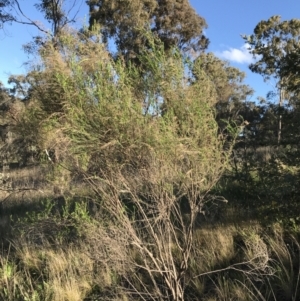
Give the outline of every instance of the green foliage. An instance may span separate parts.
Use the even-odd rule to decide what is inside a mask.
[[[73,150],[75,154],[79,154],[79,161],[85,161],[88,154],[89,167],[93,169],[114,163],[118,157],[118,166],[125,164],[136,165],[136,153],[142,155],[140,164],[145,164],[147,160],[147,152],[154,147],[158,156],[163,156],[173,164],[174,152],[179,152],[189,154],[191,160],[196,160],[203,169],[205,165],[208,170],[214,170],[210,162],[220,162],[223,155],[222,143],[218,136],[218,130],[214,118],[213,106],[215,102],[215,90],[203,71],[199,67],[199,72],[204,74],[201,80],[196,80],[191,87],[185,77],[185,67],[181,55],[175,51],[170,57],[166,55],[160,42],[145,34],[152,46],[152,50],[143,52],[140,57],[141,66],[140,70],[133,66],[127,67],[121,60],[113,61],[102,44],[89,40],[79,41],[71,35],[62,36],[65,56],[61,57],[55,49],[50,48],[44,53],[45,69],[42,73],[37,73],[38,78],[32,81],[32,96],[37,102],[34,108],[40,107],[42,115],[37,121],[42,125],[39,131],[44,138],[39,140],[43,148],[51,142],[47,142],[51,131],[62,129],[69,138],[65,137],[65,142],[70,138],[73,142]],[[59,107],[53,106],[47,101],[55,102],[55,95],[59,95]],[[132,150],[131,154],[122,152],[125,157],[121,158],[119,153],[123,149]],[[209,153],[214,159],[204,159]],[[51,93],[51,97],[47,98],[48,88]],[[213,148],[219,149],[215,152],[208,151]],[[51,57],[51,64],[48,69],[48,61]],[[31,123],[37,118],[29,118]],[[39,97],[39,93],[43,93],[43,97]],[[57,94],[52,93],[57,90]]]
[[[254,34],[250,36],[244,36],[244,38],[250,46],[250,51],[253,55],[258,57],[257,61],[249,66],[250,70],[260,74],[267,80],[273,77],[277,79],[276,87],[278,90],[279,105],[278,110],[278,144],[281,144],[282,132],[282,114],[284,101],[287,100],[289,103],[294,104],[299,102],[299,98],[297,94],[299,77],[298,72],[295,72],[293,61],[292,66],[290,56],[292,56],[299,51],[300,20],[296,19],[293,19],[289,21],[281,21],[279,16],[272,16],[269,20],[259,22],[254,30]]]
[[[0,28],[1,30],[4,24],[4,23],[8,23],[13,21],[14,19],[13,15],[11,13],[11,7],[12,1],[8,0],[1,0],[0,3]]]
[[[102,33],[106,42],[110,38],[114,38],[119,51],[127,61],[138,62],[138,57],[145,48],[147,49],[151,48],[148,40],[139,29],[148,29],[149,25],[151,30],[164,45],[164,50],[169,51],[175,47],[185,51],[190,50],[196,52],[206,49],[208,45],[208,40],[203,34],[203,30],[206,26],[205,20],[196,13],[187,0],[181,1],[168,0],[160,1],[153,0],[123,1],[91,0],[87,1],[90,11],[90,25],[91,27],[98,23],[100,24]]]
[[[281,21],[279,16],[273,16],[266,21],[262,21],[258,23],[254,30],[254,34],[250,36],[245,36],[244,38],[249,44],[251,48],[251,53],[256,56],[261,56],[258,61],[250,65],[250,69],[254,72],[260,73],[268,78],[272,75],[282,78],[282,67],[286,65],[285,60],[290,54],[295,52],[299,47],[299,43],[298,39],[300,32],[300,21],[297,19],[293,19],[289,21]]]

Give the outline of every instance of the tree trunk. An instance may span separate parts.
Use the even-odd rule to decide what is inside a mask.
[[[281,138],[282,130],[282,117],[281,110],[283,102],[284,96],[284,91],[281,86],[280,88],[280,92],[279,105],[279,110],[278,127],[278,145],[280,144],[281,140],[282,136]]]

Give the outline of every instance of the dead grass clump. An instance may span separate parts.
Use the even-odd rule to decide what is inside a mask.
[[[286,235],[282,227],[277,224],[275,224],[273,229],[273,233],[267,237],[267,241],[273,261],[272,266],[276,272],[270,280],[270,284],[269,288],[272,293],[283,299],[280,300],[290,300],[295,301],[299,299],[300,295],[299,284],[300,286],[300,245],[298,240],[294,236],[290,234]]]
[[[277,225],[273,225],[273,231],[269,232],[263,231],[256,227],[244,227],[240,232],[240,237],[238,253],[232,262],[232,270],[224,269],[217,274],[215,278],[211,277],[215,296],[211,296],[212,300],[243,300],[253,300],[262,301],[271,300],[278,301],[299,300],[300,269],[299,260],[300,249],[299,244],[295,238],[290,236],[285,236],[282,228]],[[238,261],[244,258],[243,266],[239,266]]]
[[[197,272],[203,273],[224,267],[227,267],[236,254],[235,245],[235,237],[239,230],[233,226],[226,227],[221,225],[213,227],[209,228],[198,229],[196,230],[194,239],[196,245],[194,258],[200,258],[197,262]]]
[[[43,254],[45,259],[47,275],[47,283],[45,293],[45,300],[62,301],[81,301],[86,297],[91,290],[93,283],[93,263],[89,256],[80,250],[69,248],[65,250],[56,250],[58,251],[48,250]]]
[[[10,290],[9,300],[19,300],[20,296],[26,296],[31,300],[72,301],[80,301],[84,299],[91,290],[93,279],[93,263],[87,254],[75,248],[67,248],[55,250],[45,244],[39,247],[15,245],[16,251],[13,257],[18,261],[18,265],[14,268],[12,277],[14,282],[14,290]],[[6,285],[2,287],[1,294],[8,292],[9,284],[7,281]],[[2,264],[2,270],[6,266]],[[39,299],[34,299],[36,297]]]

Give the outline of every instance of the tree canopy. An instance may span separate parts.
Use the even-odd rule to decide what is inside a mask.
[[[294,72],[299,68],[298,60],[299,62],[300,38],[300,19],[293,19],[286,21],[281,21],[281,16],[275,15],[265,21],[265,20],[258,23],[254,30],[254,34],[248,36],[244,36],[244,38],[250,46],[250,52],[259,59],[254,63],[250,65],[250,70],[256,73],[263,75],[265,79],[269,79],[271,76],[275,76],[279,81],[281,86],[289,86],[292,90],[293,79],[299,75],[298,71]]]
[[[105,39],[114,38],[118,49],[121,53],[129,58],[135,56],[139,53],[141,48],[145,47],[146,40],[143,37],[141,30],[150,26],[153,33],[155,33],[164,44],[165,51],[175,46],[182,50],[191,50],[198,52],[207,48],[208,44],[208,39],[204,36],[203,31],[207,26],[205,19],[197,14],[190,4],[188,0],[141,0],[133,1],[127,0],[123,1],[115,0],[87,0],[90,11],[90,27],[96,24],[100,24],[102,33]]]

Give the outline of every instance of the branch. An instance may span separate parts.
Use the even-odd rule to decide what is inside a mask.
[[[19,3],[18,0],[15,0],[15,2],[17,6],[18,10],[24,18],[28,20],[29,22],[24,21],[20,20],[14,19],[14,22],[21,24],[28,25],[32,25],[36,27],[39,30],[44,33],[48,35],[49,33],[49,31],[47,31],[45,30],[34,21],[25,15],[21,8]],[[52,37],[52,34],[50,33],[51,35]]]
[[[203,276],[209,275],[213,274],[230,270],[234,270],[246,274],[250,275],[257,274],[258,269],[257,268],[253,268],[249,270],[245,270],[238,268],[239,266],[250,265],[258,258],[262,257],[260,256],[256,256],[258,257],[253,258],[250,260],[245,262],[237,263],[222,269],[219,269],[199,274],[193,277],[193,279]],[[262,273],[259,274],[264,276],[269,275],[274,275],[270,266],[266,266],[265,269],[269,268],[270,270],[270,272]]]

